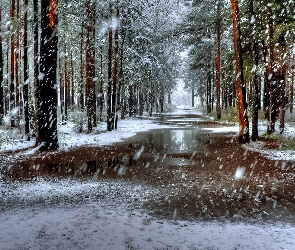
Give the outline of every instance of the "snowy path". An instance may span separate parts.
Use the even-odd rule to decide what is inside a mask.
[[[158,191],[149,187],[122,182],[87,182],[83,183],[76,181],[70,182],[52,182],[39,181],[32,183],[24,183],[14,186],[4,186],[2,190],[7,194],[6,201],[13,206],[4,208],[0,215],[0,250],[17,249],[124,249],[291,249],[295,248],[295,228],[285,224],[252,224],[221,222],[192,222],[172,220],[161,220],[147,214],[144,210],[140,209],[140,203],[156,195]]]
[[[252,249],[294,249],[295,243],[295,229],[290,227],[273,227],[269,225],[246,225],[241,223],[237,224],[221,224],[217,222],[208,222],[192,223],[175,221],[171,222],[158,220],[136,210],[131,213],[119,207],[107,208],[102,203],[90,203],[85,205],[63,208],[49,208],[43,209],[27,208],[23,210],[15,209],[1,214],[0,239],[0,249],[123,249]]]

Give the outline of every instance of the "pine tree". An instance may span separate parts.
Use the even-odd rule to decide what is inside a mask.
[[[2,37],[2,31],[1,27],[2,23],[2,2],[0,5],[0,124],[1,126],[3,122],[4,112],[4,92],[3,83],[4,85],[3,78],[4,80],[3,73],[3,68],[4,64],[3,59],[3,54]]]
[[[240,17],[239,10],[239,5],[238,0],[231,0],[232,9],[233,13],[232,17],[233,19],[233,23],[234,45],[235,58],[236,68],[236,90],[237,94],[238,112],[240,129],[239,134],[239,143],[245,143],[250,141],[249,136],[249,125],[247,113],[246,92],[245,84],[244,80],[243,63],[242,53],[241,40]]]
[[[24,16],[24,63],[24,83],[23,90],[24,106],[25,126],[25,133],[28,141],[30,139],[29,134],[30,131],[28,130],[30,129],[29,122],[29,78],[28,69],[29,71],[28,64],[28,17],[28,10],[27,8],[28,4],[28,0],[24,0],[26,1],[24,2],[26,10]]]
[[[86,104],[87,116],[88,132],[91,132],[93,127],[96,126],[96,106],[95,101],[96,97],[95,92],[95,56],[94,51],[95,47],[95,32],[94,28],[95,24],[95,5],[91,0],[87,0],[86,5],[87,18],[86,29]]]
[[[38,123],[38,131],[40,142],[43,144],[41,148],[43,150],[53,150],[58,148],[57,125],[57,83],[56,79],[57,61],[57,46],[58,42],[57,25],[57,16],[58,0],[41,0],[41,33],[40,56],[40,60],[37,91],[37,95],[38,113],[37,117]]]
[[[15,34],[14,29],[11,33],[10,50],[10,108],[11,112],[14,112],[15,106],[15,44],[16,46],[15,38]],[[10,18],[14,21],[13,22],[15,21],[15,0],[11,0]],[[15,118],[14,114],[11,114],[11,127],[15,127]]]

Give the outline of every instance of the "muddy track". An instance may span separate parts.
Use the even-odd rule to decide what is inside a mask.
[[[95,148],[84,147],[63,152],[52,152],[48,153],[38,152],[32,155],[19,154],[18,158],[8,154],[3,156],[7,167],[2,167],[2,172],[7,180],[29,180],[39,178],[73,178],[105,180],[125,180],[154,186],[159,188],[161,194],[148,202],[143,206],[152,214],[162,217],[174,219],[196,219],[205,220],[218,219],[268,221],[281,221],[295,223],[295,170],[293,162],[277,161],[269,160],[259,153],[246,150],[236,141],[236,136],[232,134],[200,133],[203,142],[201,147],[194,151],[174,153],[158,153],[157,151],[144,149],[140,157],[134,157],[142,148],[141,143],[132,138],[114,146]],[[215,123],[202,121],[193,125],[200,127],[208,127],[221,126]],[[276,142],[272,142],[275,148]]]

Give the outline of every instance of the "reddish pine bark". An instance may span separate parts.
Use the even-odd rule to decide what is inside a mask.
[[[245,143],[250,141],[249,136],[249,125],[247,113],[246,92],[243,71],[243,63],[242,54],[241,41],[240,20],[238,0],[231,0],[232,9],[233,13],[232,12],[233,24],[234,47],[236,66],[236,89],[238,109],[239,123],[240,128],[239,133],[239,143]]]

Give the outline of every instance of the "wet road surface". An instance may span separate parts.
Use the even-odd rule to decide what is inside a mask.
[[[236,133],[232,132],[224,133],[212,133],[204,128],[221,126],[199,115],[190,114],[176,116],[162,116],[155,119],[158,123],[174,125],[172,128],[139,133],[135,136],[113,146],[100,148],[82,148],[68,152],[47,154],[43,153],[11,163],[4,175],[7,180],[37,180],[41,178],[50,180],[55,179],[73,179],[105,181],[109,180],[125,181],[154,187],[158,191],[146,201],[141,206],[156,216],[172,219],[213,220],[243,220],[248,222],[267,221],[281,221],[295,223],[295,212],[294,205],[295,201],[294,164],[290,162],[271,161],[258,153],[245,150],[236,140]]]

